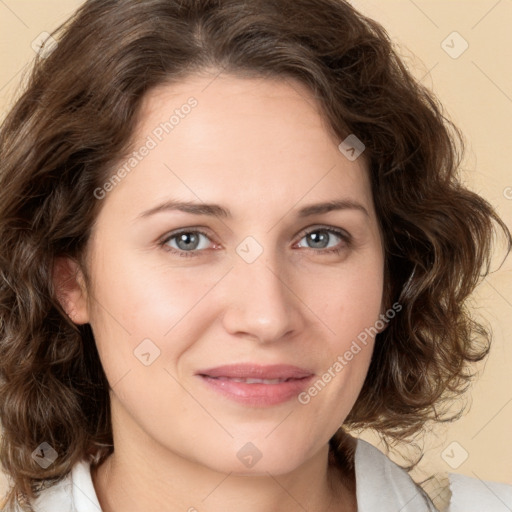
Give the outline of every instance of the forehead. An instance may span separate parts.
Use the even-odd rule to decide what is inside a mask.
[[[182,199],[224,203],[228,200],[235,210],[243,212],[251,205],[264,209],[275,204],[285,209],[300,201],[325,200],[356,197],[371,210],[371,190],[364,155],[352,162],[337,148],[342,140],[336,140],[321,113],[319,106],[306,86],[290,79],[243,78],[226,75],[194,75],[178,83],[161,85],[147,93],[143,100],[131,147],[136,151],[149,144],[151,148],[117,188],[132,197],[132,206],[145,201],[145,206],[168,195],[178,196]]]

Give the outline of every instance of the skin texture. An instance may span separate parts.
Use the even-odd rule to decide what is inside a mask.
[[[367,327],[373,326],[385,309],[382,304],[384,255],[364,157],[349,161],[339,150],[307,88],[293,81],[220,76],[213,80],[212,76],[194,76],[178,84],[160,86],[146,96],[134,140],[139,149],[156,127],[193,95],[199,103],[120,183],[107,193],[88,246],[88,268],[93,284],[89,290],[72,260],[56,261],[63,303],[74,323],[90,323],[110,386],[115,453],[92,475],[103,511],[163,510],[227,511],[241,508],[247,512],[310,510],[355,510],[354,485],[327,467],[328,441],[342,423],[355,402],[368,370],[373,339],[305,406],[295,398],[281,404],[264,407],[239,404],[209,389],[195,373],[199,370],[231,363],[290,364],[309,369],[319,378]],[[232,212],[231,219],[167,210],[140,219],[138,215],[170,199],[220,204]],[[181,228],[205,230],[192,258],[166,252],[165,247],[179,251],[176,238],[158,245],[166,236]],[[295,213],[305,205],[342,199],[358,202],[368,211],[346,209],[300,218]],[[160,349],[160,355],[147,367],[133,353],[146,337]],[[250,235],[264,251],[251,264],[238,254],[236,248]],[[257,447],[262,459],[248,469],[236,455],[248,441]],[[350,233],[351,243],[321,229],[333,227]],[[311,231],[329,237],[322,247],[314,244],[306,234]],[[342,248],[339,254],[325,253],[331,247]]]

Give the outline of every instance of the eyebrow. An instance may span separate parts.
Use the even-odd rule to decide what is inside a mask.
[[[141,218],[145,218],[160,212],[169,211],[180,211],[196,215],[205,215],[220,218],[232,218],[230,210],[217,204],[197,203],[188,201],[182,202],[174,200],[168,200],[161,204],[143,212],[137,216],[137,219]],[[370,218],[370,216],[366,208],[361,204],[355,201],[347,199],[335,200],[308,205],[298,210],[297,215],[300,218],[326,213],[337,210],[353,210],[360,211]]]

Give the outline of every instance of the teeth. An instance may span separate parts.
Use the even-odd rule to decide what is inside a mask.
[[[247,378],[235,378],[219,377],[220,380],[229,380],[235,382],[240,382],[250,384],[260,383],[265,384],[277,384],[283,382],[284,382],[288,379],[269,379]]]

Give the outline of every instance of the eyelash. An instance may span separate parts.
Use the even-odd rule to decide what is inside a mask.
[[[168,242],[182,234],[187,233],[201,234],[210,239],[209,235],[200,229],[188,228],[172,233],[171,233],[158,243],[161,248],[169,253],[176,254],[181,257],[195,257],[200,255],[198,254],[205,250],[197,250],[187,251],[177,250],[168,246]],[[337,235],[340,238],[345,242],[346,246],[350,246],[351,242],[351,236],[347,233],[338,229],[330,227],[317,227],[311,230],[301,233],[300,240],[310,234],[319,231],[323,231]],[[345,247],[334,247],[336,248],[325,249],[321,249],[307,248],[307,249],[325,254],[334,254],[338,255]]]

